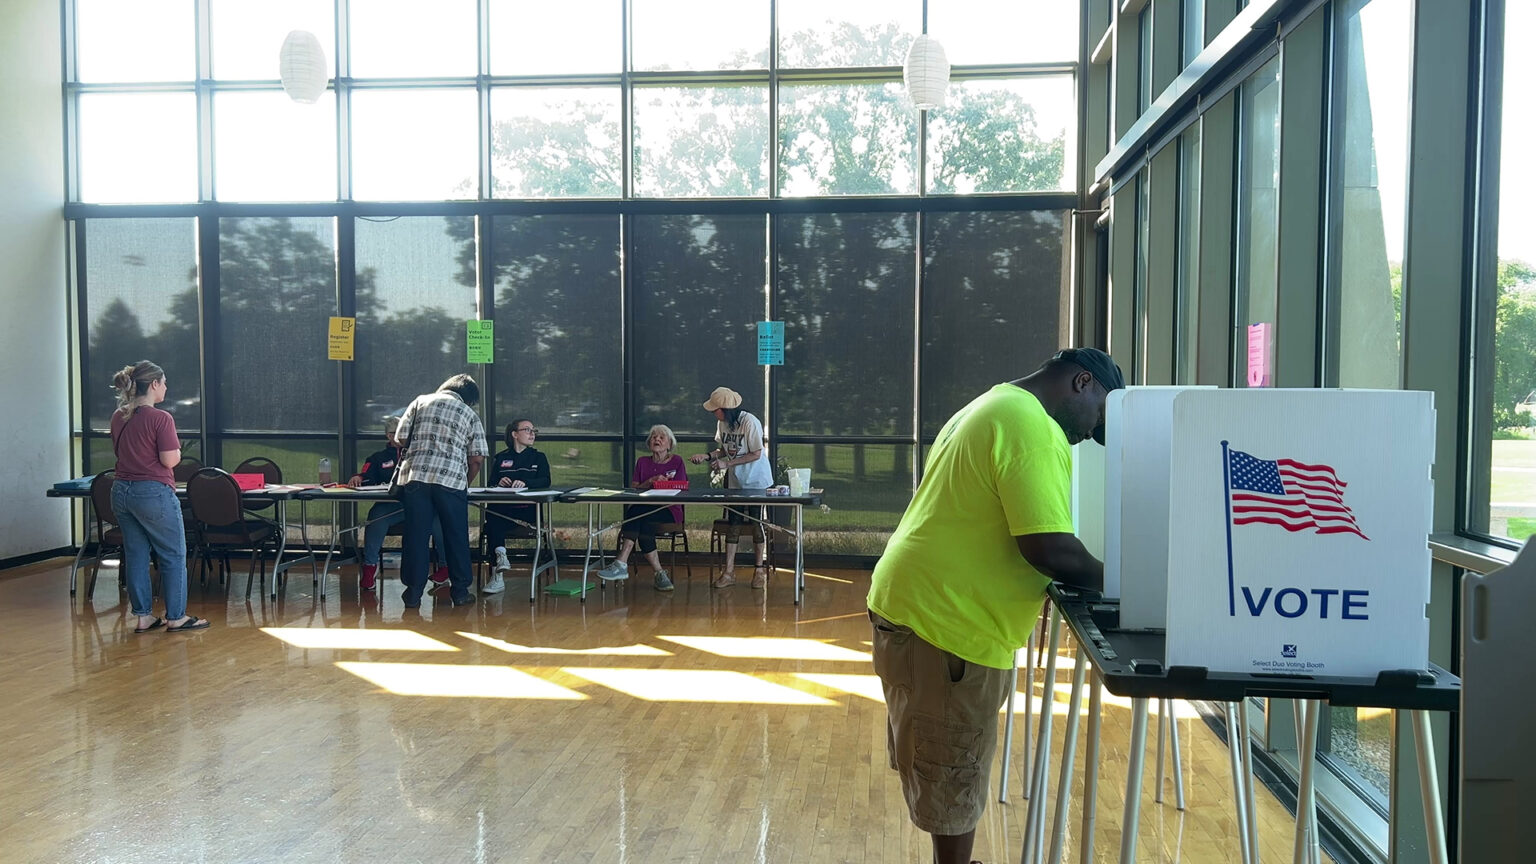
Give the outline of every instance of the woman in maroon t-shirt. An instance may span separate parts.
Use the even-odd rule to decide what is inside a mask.
[[[658,480],[687,481],[686,465],[683,458],[673,453],[677,441],[669,427],[657,424],[648,433],[648,444],[651,454],[637,458],[632,475],[631,486],[638,492],[654,488]],[[659,591],[671,591],[674,587],[667,572],[661,566],[656,547],[656,531],[659,524],[682,523],[682,506],[658,507],[647,505],[628,505],[625,512],[625,527],[637,536],[639,549],[655,572],[654,587]],[[609,581],[628,578],[628,558],[637,541],[626,537],[613,563],[597,572],[599,577]]]
[[[144,633],[165,626],[167,631],[199,630],[209,627],[208,620],[186,614],[187,582],[184,522],[181,507],[175,493],[172,469],[181,459],[181,448],[172,416],[154,405],[164,400],[168,386],[162,368],[146,360],[123,368],[113,378],[120,406],[111,419],[111,436],[117,460],[112,495],[113,510],[124,537],[123,572],[133,613],[137,616],[135,633]],[[152,616],[153,598],[148,568],[151,548],[157,557],[166,609],[165,619]]]

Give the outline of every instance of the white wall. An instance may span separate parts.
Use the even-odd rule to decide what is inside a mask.
[[[0,400],[5,416],[0,465],[0,560],[70,544],[69,503],[42,498],[47,486],[70,475],[70,388],[63,176],[60,4],[55,0],[8,0],[0,3],[0,186],[0,314]]]

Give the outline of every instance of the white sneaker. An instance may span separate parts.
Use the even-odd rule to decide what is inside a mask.
[[[608,566],[597,572],[598,577],[606,581],[620,581],[628,578],[628,568],[627,563],[616,560]]]
[[[658,570],[655,574],[654,584],[655,590],[663,592],[674,591],[674,586],[666,570]]]
[[[505,588],[504,580],[499,569],[493,574],[493,578],[486,583],[481,589],[481,594],[495,594],[503,592]]]
[[[498,575],[497,582],[500,581],[500,573],[510,569],[510,565],[505,547],[497,547],[495,551],[496,557],[495,571]]]

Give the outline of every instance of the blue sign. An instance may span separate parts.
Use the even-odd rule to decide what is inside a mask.
[[[759,321],[758,326],[758,365],[784,365],[784,342],[785,326],[783,321]]]

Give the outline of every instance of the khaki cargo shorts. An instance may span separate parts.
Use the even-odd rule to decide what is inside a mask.
[[[973,831],[982,816],[997,737],[999,713],[1013,679],[1012,671],[972,664],[921,639],[909,629],[870,612],[873,629],[873,661],[882,683],[888,710],[888,753],[891,767],[899,773],[912,822],[922,831],[940,835],[958,835]]]

